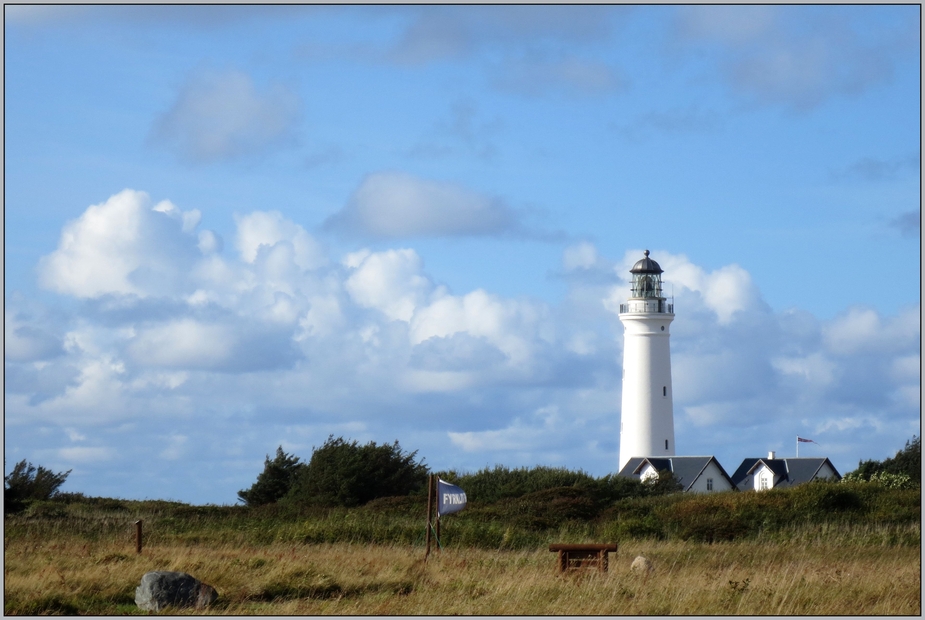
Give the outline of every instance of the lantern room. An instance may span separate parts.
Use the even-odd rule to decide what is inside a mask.
[[[669,303],[663,295],[661,275],[663,271],[657,262],[649,258],[649,251],[645,250],[643,258],[635,263],[630,271],[632,275],[631,288],[631,295],[626,304],[620,304],[620,313],[660,313],[673,314],[673,301]]]
[[[662,298],[661,281],[661,274],[663,271],[660,267],[657,262],[649,258],[649,251],[645,250],[643,259],[637,261],[630,271],[633,275],[631,292],[633,298]]]

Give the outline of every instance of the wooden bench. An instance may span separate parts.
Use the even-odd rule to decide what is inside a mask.
[[[570,569],[595,568],[601,572],[606,572],[608,568],[608,553],[617,551],[618,545],[614,543],[608,544],[570,544],[559,543],[550,545],[549,550],[553,552],[558,552],[558,569],[560,573]]]

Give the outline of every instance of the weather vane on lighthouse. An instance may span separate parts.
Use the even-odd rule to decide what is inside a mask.
[[[624,347],[619,470],[633,457],[666,457],[675,455],[675,447],[669,338],[669,326],[674,318],[673,303],[668,303],[662,292],[661,267],[649,257],[649,251],[645,250],[643,258],[635,263],[630,271],[632,275],[631,296],[620,308],[619,318],[624,327]]]

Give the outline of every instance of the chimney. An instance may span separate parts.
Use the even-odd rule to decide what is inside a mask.
[[[768,455],[768,459],[772,460],[775,459],[775,452],[773,451],[769,451]]]

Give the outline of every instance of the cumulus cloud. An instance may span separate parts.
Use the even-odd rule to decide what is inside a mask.
[[[286,219],[277,211],[266,212],[258,211],[245,215],[236,217],[237,229],[236,246],[244,261],[254,264],[260,252],[270,253],[279,245],[285,245],[292,252],[292,261],[302,270],[316,269],[326,262],[326,255],[320,244],[300,226]]]
[[[753,309],[760,304],[760,296],[752,281],[749,273],[738,265],[728,265],[708,273],[702,268],[690,262],[686,256],[660,252],[658,262],[665,272],[663,290],[665,294],[682,296],[696,307],[705,307],[714,313],[719,324],[726,325],[730,323],[736,314],[748,309]],[[642,251],[632,250],[626,253],[621,264],[617,269],[622,278],[632,267],[642,254]],[[625,288],[615,286],[605,304],[612,311],[618,311],[619,304],[625,299]]]
[[[373,253],[367,251],[349,255],[344,261],[353,271],[344,283],[345,288],[354,302],[361,306],[379,310],[391,320],[409,321],[417,308],[423,301],[433,286],[425,276],[421,275],[422,261],[415,251],[410,249],[404,249]]]
[[[454,183],[426,180],[400,172],[380,172],[366,176],[345,207],[325,222],[325,228],[376,239],[393,239],[415,237],[490,235],[520,232],[521,226],[519,215],[499,198],[475,192]]]
[[[173,106],[155,121],[150,134],[151,142],[170,149],[184,159],[195,162],[208,163],[262,155],[295,142],[295,131],[300,118],[300,99],[292,90],[280,84],[273,84],[262,91],[258,90],[250,76],[240,71],[230,70],[224,72],[202,71],[191,76],[181,90]]]
[[[50,332],[43,326],[34,325],[26,321],[10,312],[6,312],[4,318],[4,355],[6,359],[21,362],[33,362],[57,356],[64,352],[63,345],[61,338]]]
[[[192,233],[200,218],[198,211],[182,212],[166,200],[153,206],[147,194],[127,189],[109,198],[106,202],[89,207],[81,216],[64,227],[57,250],[42,258],[38,265],[39,283],[50,290],[79,297],[95,297],[111,293],[143,296],[174,293],[184,287],[184,267],[198,254],[197,239]]]
[[[497,463],[509,465],[561,464],[602,474],[615,469],[618,458],[622,329],[616,310],[629,295],[628,270],[642,253],[634,249],[613,261],[587,240],[564,248],[560,276],[568,291],[560,304],[517,298],[482,289],[455,292],[436,284],[416,249],[362,249],[334,259],[296,223],[275,211],[238,215],[233,256],[202,250],[198,228],[208,217],[164,203],[156,210],[144,195],[132,191],[115,196],[65,226],[59,250],[76,263],[108,261],[119,268],[100,272],[101,281],[77,278],[66,287],[53,259],[41,263],[54,293],[86,300],[56,314],[16,297],[7,301],[6,411],[8,455],[17,460],[48,448],[60,464],[78,463],[82,492],[104,492],[103,479],[123,495],[136,486],[115,484],[113,470],[145,479],[145,489],[163,489],[181,463],[224,472],[209,483],[190,489],[187,501],[233,501],[237,490],[250,483],[265,454],[278,445],[302,446],[301,457],[333,431],[362,440],[393,441],[420,452],[434,468],[473,469]],[[867,307],[850,308],[828,321],[797,309],[777,313],[767,306],[748,270],[732,263],[709,271],[682,254],[654,250],[676,303],[671,339],[678,449],[685,454],[716,454],[725,466],[734,467],[738,459],[788,447],[796,433],[836,447],[829,453],[841,469],[853,467],[858,458],[887,457],[919,428],[919,306],[888,316]],[[178,283],[159,288],[132,278],[132,271],[158,253],[158,243],[187,248],[171,255]],[[132,469],[139,458],[146,463],[144,473]]]
[[[442,295],[416,313],[411,322],[410,336],[412,344],[419,344],[431,338],[443,338],[461,333],[481,338],[503,352],[513,366],[529,364],[533,359],[539,345],[542,341],[552,339],[551,327],[547,321],[547,309],[530,302],[504,299],[480,289],[462,296]]]

